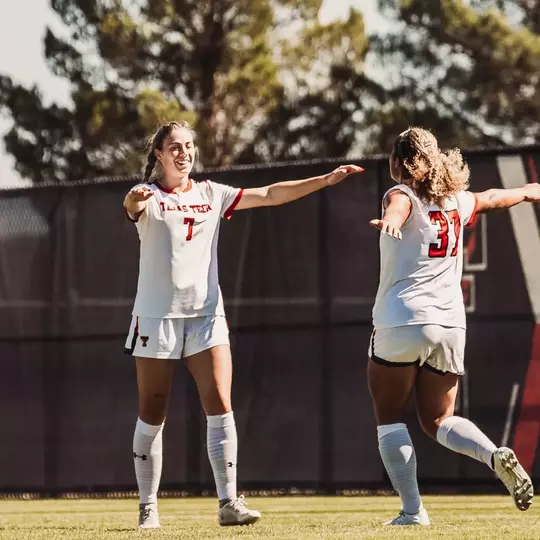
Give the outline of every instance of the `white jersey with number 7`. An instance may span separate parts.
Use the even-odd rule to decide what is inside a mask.
[[[463,239],[462,228],[474,221],[476,206],[475,196],[471,192],[463,191],[446,200],[444,208],[423,202],[408,186],[398,185],[386,192],[383,202],[392,191],[399,190],[407,194],[411,202],[411,213],[402,228],[402,241],[381,233],[380,240],[380,281],[373,312],[374,329],[379,329],[418,324],[431,324],[452,327],[466,328],[466,319],[461,284],[463,264]]]
[[[190,181],[188,188],[182,192],[170,192],[156,184],[148,185],[154,192],[144,211],[136,221],[140,242],[140,261],[138,285],[133,315],[150,318],[183,318],[225,314],[218,276],[217,247],[221,217],[230,218],[242,195],[242,190],[210,181],[200,182]]]

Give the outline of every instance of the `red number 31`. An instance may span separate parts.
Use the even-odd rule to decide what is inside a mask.
[[[438,238],[439,243],[430,243],[428,255],[432,258],[441,258],[446,257],[448,251],[449,239],[449,225],[453,223],[455,235],[455,245],[450,255],[453,257],[457,256],[461,226],[460,216],[456,209],[447,211],[448,219],[442,211],[430,211],[429,215],[432,223],[438,226],[439,230]]]

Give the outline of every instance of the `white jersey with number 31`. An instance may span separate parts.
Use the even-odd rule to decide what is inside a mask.
[[[242,195],[242,190],[210,181],[200,182],[191,182],[185,192],[170,192],[155,184],[148,185],[154,192],[145,209],[136,222],[140,240],[140,260],[138,285],[133,315],[150,318],[169,318],[200,317],[212,315],[224,315],[223,302],[218,279],[217,249],[219,232],[220,218],[229,218]]]
[[[418,324],[432,324],[451,327],[466,328],[465,311],[461,286],[463,263],[463,227],[473,222],[476,208],[476,200],[471,192],[463,191],[447,199],[444,208],[424,203],[407,185],[396,185],[385,194],[384,201],[391,192],[399,190],[409,196],[411,203],[411,213],[402,228],[402,241],[381,233],[380,242],[380,278],[379,287],[373,311],[373,328],[378,329]]]

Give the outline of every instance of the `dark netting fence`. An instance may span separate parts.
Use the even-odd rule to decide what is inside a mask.
[[[372,308],[378,280],[378,235],[367,222],[378,215],[381,197],[390,184],[386,160],[363,161],[366,173],[290,205],[239,212],[221,228],[220,274],[231,331],[234,362],[233,401],[240,443],[239,480],[241,489],[308,488],[330,491],[351,488],[389,487],[378,455],[375,428],[365,374]],[[70,490],[114,490],[135,488],[131,444],[137,408],[134,362],[122,353],[137,280],[138,240],[134,226],[123,217],[122,199],[134,181],[116,181],[0,191],[0,356],[2,364],[0,475],[0,490],[54,493]],[[535,318],[511,219],[507,212],[481,219],[465,239],[470,254],[464,280],[470,322],[467,349],[468,373],[459,393],[459,413],[472,418],[498,443],[512,443],[519,425],[539,431],[540,405],[525,392],[532,368],[540,363],[540,346],[534,350]],[[165,433],[163,487],[198,492],[212,487],[211,470],[206,459],[205,426],[193,382],[179,361]],[[424,485],[480,486],[493,483],[493,474],[480,464],[449,452],[420,433],[411,405],[410,423],[419,461],[419,476]],[[215,181],[245,187],[322,174],[337,166],[333,161],[216,171],[205,175]],[[502,185],[496,155],[492,153],[468,154],[475,191]],[[540,165],[540,153],[532,148],[520,154],[528,175],[534,180],[535,164]],[[539,459],[534,460],[538,440],[529,436],[528,449],[535,478],[540,481]]]

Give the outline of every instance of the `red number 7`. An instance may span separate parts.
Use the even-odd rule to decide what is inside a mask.
[[[184,220],[184,224],[188,224],[188,232],[186,236],[186,241],[190,241],[192,238],[193,232],[194,218],[188,218],[187,216]]]

